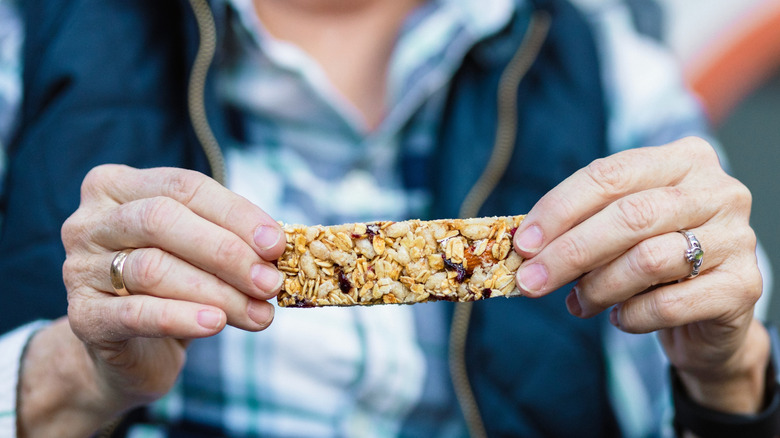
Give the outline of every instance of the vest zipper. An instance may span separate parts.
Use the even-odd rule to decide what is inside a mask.
[[[195,17],[199,34],[199,43],[196,55],[191,69],[188,88],[188,109],[193,129],[209,163],[212,178],[224,185],[226,181],[226,168],[223,154],[209,123],[205,103],[205,93],[206,81],[210,67],[213,61],[217,43],[217,35],[215,21],[211,8],[206,0],[188,0]]]
[[[514,148],[518,125],[517,104],[519,84],[537,58],[550,28],[551,18],[546,11],[536,11],[531,16],[527,30],[518,49],[502,73],[498,86],[498,105],[496,131],[496,137],[490,158],[480,177],[471,189],[461,205],[458,217],[475,217],[506,171]],[[455,306],[449,340],[449,360],[451,376],[457,399],[467,424],[469,435],[473,438],[488,437],[467,372],[466,363],[466,343],[473,303],[460,303]]]

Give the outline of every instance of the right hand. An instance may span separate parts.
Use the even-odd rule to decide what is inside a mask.
[[[115,413],[152,401],[166,393],[173,385],[184,363],[187,340],[215,335],[228,324],[250,331],[264,330],[273,320],[273,306],[266,301],[279,293],[283,275],[270,263],[281,255],[285,247],[285,237],[279,225],[261,209],[201,173],[173,168],[140,170],[118,165],[103,165],[92,170],[83,181],[80,207],[62,226],[62,239],[68,256],[62,270],[69,300],[68,318],[73,331],[86,347],[105,410]],[[130,296],[117,297],[110,282],[109,268],[117,251],[133,249],[124,263],[123,278]]]

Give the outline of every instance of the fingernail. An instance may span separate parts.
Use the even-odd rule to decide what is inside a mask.
[[[518,249],[527,252],[535,252],[541,247],[543,239],[541,230],[538,226],[534,225],[524,230],[516,237],[515,242]]]
[[[222,313],[209,309],[205,309],[198,312],[197,317],[197,321],[200,326],[209,330],[214,330],[220,327],[222,323]]]
[[[619,328],[618,307],[614,306],[611,310],[609,314],[609,320],[612,325]]]
[[[273,293],[279,290],[281,287],[283,279],[283,274],[274,267],[266,264],[254,264],[251,269],[251,276],[254,283],[261,290],[269,293]]]
[[[256,230],[254,234],[254,241],[260,250],[265,250],[274,247],[280,240],[282,232],[279,228],[265,225],[261,225]]]
[[[518,273],[518,281],[519,285],[524,291],[534,293],[539,291],[546,285],[548,278],[548,274],[546,268],[542,265],[538,263],[534,263],[525,267],[521,267]]]
[[[247,308],[247,314],[253,321],[262,326],[266,327],[270,325],[274,316],[274,307],[271,305],[261,304],[262,302],[250,299]]]
[[[569,312],[574,316],[580,317],[582,313],[582,309],[577,295],[578,290],[576,286],[569,294],[566,299],[566,305]]]

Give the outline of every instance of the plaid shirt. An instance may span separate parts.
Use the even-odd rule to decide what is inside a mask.
[[[507,0],[437,0],[422,7],[407,21],[392,58],[389,80],[387,117],[377,129],[370,132],[355,111],[331,85],[315,62],[294,46],[269,38],[255,17],[249,0],[233,0],[230,5],[236,13],[218,83],[225,104],[240,115],[243,137],[224,144],[229,173],[229,186],[283,221],[301,223],[325,223],[401,218],[423,215],[429,194],[404,191],[394,163],[401,149],[423,155],[430,152],[447,85],[464,53],[475,43],[501,29],[518,6]],[[221,335],[193,343],[185,369],[174,391],[151,407],[160,425],[134,427],[131,437],[165,437],[165,424],[188,418],[231,431],[231,436],[395,436],[413,430],[420,436],[466,436],[466,431],[450,388],[446,357],[446,327],[436,304],[360,309],[322,309],[314,312],[280,309],[270,329],[255,335],[228,327]],[[605,88],[610,111],[609,134],[611,151],[666,142],[682,136],[706,132],[696,102],[684,91],[673,58],[630,28],[630,16],[620,3],[588,10],[602,55]],[[671,413],[663,356],[654,335],[630,336],[610,327],[605,330],[610,393],[624,436],[666,436]],[[0,355],[0,368],[14,377],[24,339],[36,328],[37,324],[0,339],[0,350],[13,354]],[[0,436],[13,436],[15,380],[7,391],[0,389]]]
[[[5,165],[5,150],[14,129],[21,101],[22,89],[22,73],[21,52],[23,37],[23,27],[16,8],[16,0],[0,0],[0,193],[2,193],[3,185],[3,176]],[[0,214],[0,224],[2,218]]]
[[[511,0],[431,2],[416,11],[407,21],[395,46],[388,77],[386,118],[372,131],[355,109],[333,86],[317,63],[298,47],[268,36],[257,17],[251,0],[229,1],[235,15],[226,38],[225,59],[219,70],[218,89],[231,114],[238,114],[242,138],[223,143],[229,175],[228,186],[280,220],[291,223],[325,224],[425,216],[429,194],[404,190],[397,162],[401,152],[425,155],[432,150],[448,84],[464,55],[476,42],[501,30],[508,22],[515,6]],[[432,421],[433,435],[465,436],[465,428],[447,379],[445,316],[440,305],[329,309],[312,313],[279,308],[273,325],[259,335],[230,328],[207,342],[194,341],[191,354],[211,354],[214,348],[230,352],[217,377],[191,359],[181,385],[153,411],[160,418],[205,418],[240,435],[285,436],[397,436],[407,426],[419,431],[423,426],[406,422],[410,410],[429,409],[421,421]],[[199,383],[214,377],[221,384],[204,388]],[[192,404],[188,394],[201,394],[203,398]],[[433,330],[441,336],[422,338]]]

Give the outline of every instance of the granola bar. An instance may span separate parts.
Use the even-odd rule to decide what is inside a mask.
[[[512,249],[512,237],[524,216],[497,217],[447,220],[359,223],[330,226],[306,226],[282,224],[287,240],[286,250],[276,264],[286,277],[277,302],[281,307],[305,307],[389,304],[406,304],[440,300],[466,302],[500,296],[519,296],[515,283],[515,274],[523,259]]]

